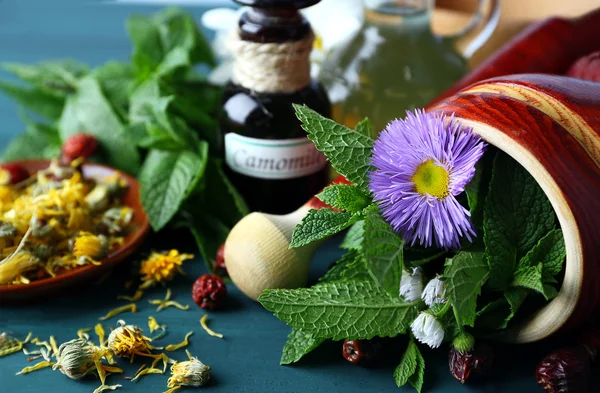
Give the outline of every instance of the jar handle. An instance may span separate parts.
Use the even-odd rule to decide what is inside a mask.
[[[477,10],[467,25],[457,32],[450,35],[445,35],[444,38],[451,41],[456,45],[466,40],[470,40],[461,53],[465,59],[470,59],[476,51],[482,47],[491,36],[498,24],[500,13],[500,0],[479,0]],[[469,34],[476,30],[479,26],[483,26],[478,34],[472,38],[468,37]],[[484,15],[486,8],[490,8],[488,14]]]

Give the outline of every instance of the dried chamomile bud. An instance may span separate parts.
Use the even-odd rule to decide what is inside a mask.
[[[94,359],[96,351],[93,346],[88,343],[85,339],[78,338],[64,343],[58,348],[57,361],[52,370],[58,370],[68,377],[75,380],[79,380],[83,378],[88,374],[96,369]]]
[[[182,386],[199,387],[205,385],[210,379],[210,367],[204,364],[195,357],[192,357],[190,353],[186,351],[190,360],[181,362],[175,362],[171,368],[172,375],[169,379],[167,385],[169,389],[166,393],[172,392],[178,389]]]
[[[43,218],[36,212],[32,216],[30,221],[31,235],[34,237],[42,237],[50,234],[54,229],[51,222]]]
[[[40,243],[41,244],[33,244],[27,247],[28,251],[37,258],[41,260],[47,260],[54,255],[55,250],[54,246]]]
[[[89,206],[93,213],[105,209],[109,205],[111,197],[108,189],[105,184],[97,184],[91,192],[86,195],[85,200]]]
[[[12,237],[16,235],[17,234],[17,230],[12,224],[3,222],[0,222],[0,237]]]
[[[113,234],[122,232],[124,229],[131,221],[133,217],[133,210],[129,207],[115,207],[106,211],[103,216],[101,221],[103,225],[105,225],[109,233]]]
[[[6,332],[2,332],[0,335],[0,357],[4,356],[20,351],[23,347],[29,341],[31,337],[31,332],[24,341],[21,341]]]
[[[79,263],[85,263],[90,260],[95,261],[102,259],[106,256],[108,249],[108,239],[103,235],[97,235],[87,232],[80,232],[72,242],[72,249],[73,255],[77,258]]]
[[[0,284],[10,283],[18,276],[24,272],[33,269],[39,264],[40,260],[27,251],[20,251],[4,260],[0,265]]]
[[[136,355],[146,356],[150,354],[153,348],[149,343],[149,339],[143,336],[141,328],[134,325],[126,325],[122,319],[117,322],[120,326],[113,330],[110,334],[107,341],[108,347],[113,351],[116,356],[121,357],[132,358]]]
[[[43,173],[48,176],[54,180],[58,180],[58,181],[71,178],[75,174],[76,170],[74,166],[68,165],[61,165],[59,161],[53,158],[50,165]]]

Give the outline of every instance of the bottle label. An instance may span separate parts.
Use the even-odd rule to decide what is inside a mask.
[[[313,143],[307,137],[281,140],[267,140],[248,137],[233,133],[227,133],[225,137],[225,153],[227,165],[234,171],[252,177],[266,179],[288,179],[300,177],[315,173],[324,168],[327,164],[325,156],[317,150]]]

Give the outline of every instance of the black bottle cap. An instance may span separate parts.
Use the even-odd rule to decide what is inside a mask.
[[[240,37],[245,40],[264,43],[269,42],[282,42],[299,40],[307,36],[311,30],[309,23],[297,10],[317,4],[321,0],[233,0],[237,3],[251,7],[249,11],[242,14],[239,23],[240,33]]]
[[[234,0],[236,3],[247,6],[258,8],[285,9],[302,9],[316,4],[321,0]]]

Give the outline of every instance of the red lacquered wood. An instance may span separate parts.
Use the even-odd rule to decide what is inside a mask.
[[[101,261],[101,265],[88,265],[65,271],[54,277],[33,281],[29,284],[0,285],[0,303],[20,304],[58,294],[74,287],[86,285],[92,280],[100,278],[111,271],[114,267],[132,254],[143,242],[150,230],[149,223],[140,202],[140,187],[135,178],[124,173],[119,174],[127,182],[128,188],[125,194],[121,199],[122,204],[131,207],[134,213],[129,232],[124,237],[123,244],[109,252],[108,256]],[[100,164],[86,163],[81,167],[85,178],[101,179],[117,173],[115,169]],[[24,166],[32,173],[47,168],[50,162],[46,160],[26,160],[15,162]]]
[[[589,322],[592,314],[600,310],[600,213],[600,168],[595,151],[589,147],[600,142],[600,84],[566,77],[543,75],[521,75],[512,77],[498,78],[481,82],[431,108],[432,112],[454,113],[459,120],[474,127],[474,131],[512,156],[529,170],[548,195],[558,215],[565,237],[567,249],[566,276],[558,298],[549,305],[553,308],[554,318],[543,311],[533,316],[530,321],[514,333],[515,340],[521,342],[534,341],[561,330],[584,325]]]
[[[580,57],[600,48],[600,8],[599,8],[579,18],[575,19],[551,18],[530,26],[511,40],[452,87],[441,94],[432,104],[452,95],[475,82],[494,77],[525,73],[564,74],[573,62]]]

